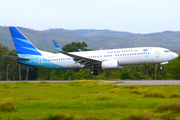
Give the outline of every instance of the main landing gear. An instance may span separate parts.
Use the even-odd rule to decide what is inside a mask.
[[[98,75],[98,71],[96,70],[91,70],[90,73],[92,75]]]

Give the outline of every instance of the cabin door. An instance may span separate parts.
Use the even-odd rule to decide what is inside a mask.
[[[156,49],[155,52],[155,56],[158,57],[159,57],[159,49]]]
[[[39,57],[38,60],[39,65],[43,65],[43,58],[41,57]]]

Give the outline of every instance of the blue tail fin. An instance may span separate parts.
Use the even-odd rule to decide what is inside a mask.
[[[55,46],[58,52],[63,52],[63,51],[58,45],[55,41],[54,39],[53,41]]]
[[[9,27],[10,32],[15,46],[18,56],[20,55],[20,56],[25,54],[34,55],[41,55],[41,54],[38,50],[25,36],[15,27]]]

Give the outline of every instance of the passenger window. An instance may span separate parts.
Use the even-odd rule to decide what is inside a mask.
[[[171,51],[168,50],[164,50],[164,52],[166,52],[167,53]]]

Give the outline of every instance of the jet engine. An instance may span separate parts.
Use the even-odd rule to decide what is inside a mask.
[[[104,61],[101,63],[102,69],[115,70],[121,70],[125,67],[123,66],[119,66],[119,62],[116,60],[110,60],[108,61]]]

